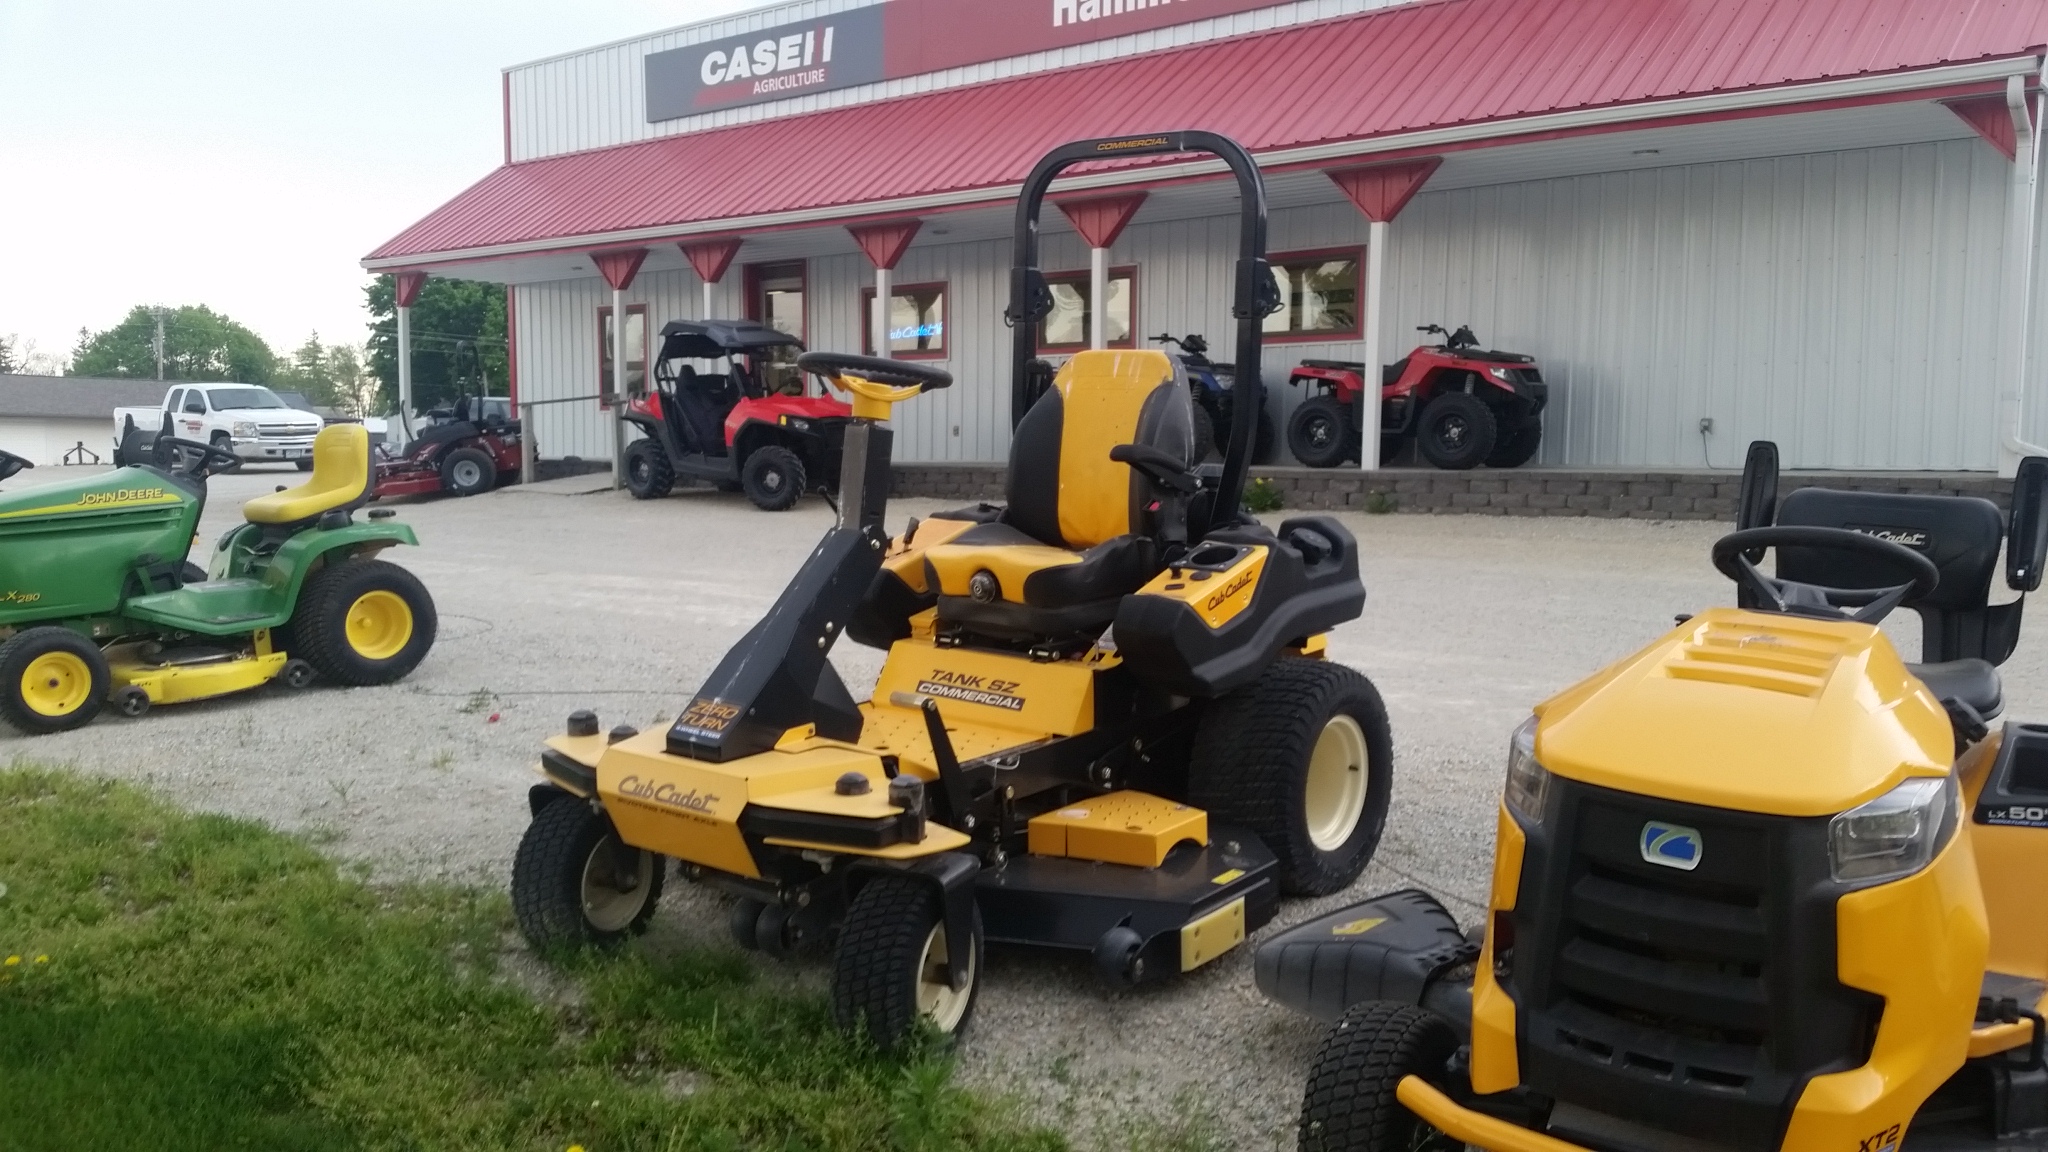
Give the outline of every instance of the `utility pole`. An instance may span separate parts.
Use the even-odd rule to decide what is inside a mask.
[[[164,378],[165,326],[166,307],[156,306],[151,309],[155,322],[154,334],[152,344],[156,368],[156,379],[161,382]]]

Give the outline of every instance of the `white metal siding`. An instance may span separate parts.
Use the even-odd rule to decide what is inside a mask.
[[[1750,439],[1777,439],[1789,468],[1994,469],[2000,274],[2010,165],[1975,139],[1527,182],[1419,195],[1390,230],[1386,358],[1404,355],[1421,323],[1472,324],[1486,345],[1537,355],[1554,390],[1541,461],[1551,465],[1701,467],[1737,468]],[[898,410],[898,460],[1002,460],[1008,447],[1007,241],[913,246],[895,273],[896,283],[946,280],[951,388]],[[1228,283],[1237,235],[1233,216],[1147,223],[1141,216],[1112,250],[1112,264],[1138,266],[1139,334],[1203,332],[1229,355]],[[532,398],[591,393],[597,365],[595,311],[610,295],[595,278],[518,288],[522,394]],[[810,346],[855,350],[860,292],[873,275],[859,255],[833,255],[809,261]],[[1364,245],[1365,222],[1347,202],[1275,211],[1269,246],[1276,251]],[[543,454],[608,458],[609,431],[592,404],[537,419]],[[1362,345],[1351,342],[1267,344],[1269,407],[1281,421],[1301,397],[1285,384],[1288,367],[1306,358],[1359,358]],[[628,300],[652,302],[651,323],[697,315],[700,286],[691,272],[646,273]],[[1047,270],[1083,270],[1088,256],[1077,236],[1060,230],[1043,239]],[[722,287],[721,312],[737,315],[742,278],[737,267]],[[2038,439],[2048,422],[2039,388],[2028,411]],[[1715,421],[1708,445],[1697,432],[1701,417]],[[2048,292],[2036,297],[2037,313],[2048,326]],[[2048,352],[2035,342],[2036,379]]]
[[[38,467],[60,466],[65,455],[80,444],[98,456],[101,463],[110,463],[114,429],[110,418],[92,420],[80,419],[29,417],[0,417],[0,450],[25,458]],[[92,457],[84,457],[82,462],[91,463]]]

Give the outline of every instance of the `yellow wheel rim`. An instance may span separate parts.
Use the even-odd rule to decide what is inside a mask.
[[[414,623],[412,611],[403,598],[391,591],[376,590],[365,593],[350,606],[345,619],[346,636],[351,649],[359,656],[368,660],[385,660],[396,656],[406,647],[413,635]]]
[[[92,690],[92,671],[86,661],[74,653],[60,651],[47,653],[31,661],[25,669],[19,686],[22,698],[30,710],[41,716],[59,718],[74,714],[89,701]]]
[[[1366,742],[1361,727],[1351,716],[1340,713],[1329,719],[1311,754],[1306,783],[1305,805],[1309,837],[1317,849],[1335,851],[1349,840],[1364,812],[1368,793]]]

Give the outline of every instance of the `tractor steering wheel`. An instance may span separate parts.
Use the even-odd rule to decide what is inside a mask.
[[[1812,526],[1775,526],[1738,531],[1717,539],[1711,552],[1715,568],[1754,594],[1767,611],[1848,618],[1860,623],[1876,624],[1900,604],[1929,596],[1939,584],[1940,570],[1926,555],[1903,545],[1871,535],[1840,528]],[[1801,547],[1857,553],[1883,562],[1912,575],[1908,582],[1896,585],[1848,589],[1803,584],[1764,575],[1746,554],[1773,547]],[[1853,614],[1842,610],[1855,607]]]
[[[195,441],[174,437],[159,436],[155,442],[154,453],[159,467],[170,468],[171,462],[168,458],[172,449],[184,450],[190,457],[190,462],[180,471],[183,475],[203,478],[239,467],[245,462],[239,456],[212,443]],[[210,466],[217,462],[222,466],[217,469]]]
[[[953,381],[951,374],[942,369],[904,361],[831,352],[807,352],[798,357],[797,364],[801,370],[833,381],[843,374],[857,376],[878,384],[931,391],[950,387]]]
[[[34,467],[33,463],[27,459],[0,449],[0,480],[8,479],[19,472]]]

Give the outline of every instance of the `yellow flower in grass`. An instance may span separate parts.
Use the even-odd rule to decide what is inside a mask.
[[[48,963],[50,958],[47,954],[40,954],[35,958],[34,963],[39,964],[44,964]]]
[[[5,961],[5,965],[10,967],[19,965],[22,958],[18,955],[9,955]]]

